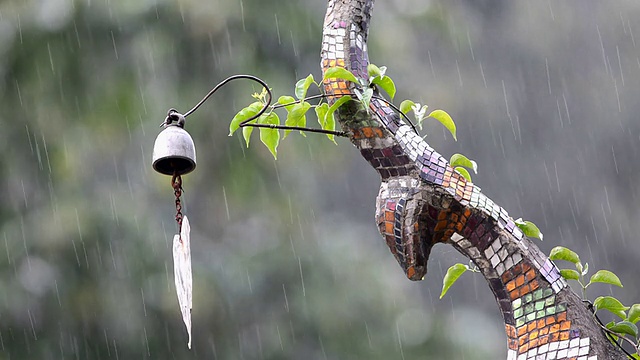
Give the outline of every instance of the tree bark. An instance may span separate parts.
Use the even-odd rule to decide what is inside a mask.
[[[478,187],[453,170],[447,161],[424,141],[394,110],[381,100],[373,99],[368,110],[360,102],[352,101],[343,105],[337,112],[338,122],[354,145],[381,176],[382,182],[376,204],[376,220],[383,238],[410,280],[421,280],[426,273],[429,254],[433,245],[440,242],[451,244],[479,268],[493,292],[502,314],[507,335],[508,359],[625,359],[625,354],[611,344],[592,313],[561,277],[558,268],[519,229],[506,211],[484,195]],[[323,72],[332,67],[344,67],[360,78],[368,79],[367,35],[374,0],[329,0],[323,30],[321,61]],[[323,83],[331,103],[344,95],[352,93],[359,85],[344,80],[330,79]]]

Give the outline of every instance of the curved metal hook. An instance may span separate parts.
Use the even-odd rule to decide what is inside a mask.
[[[260,111],[251,117],[243,121],[239,125],[239,127],[243,127],[247,126],[254,127],[275,129],[296,130],[320,133],[344,137],[349,137],[345,132],[341,132],[321,129],[316,129],[293,126],[287,126],[272,124],[263,124],[249,123],[258,118],[268,109],[271,104],[272,98],[272,93],[268,86],[268,84],[258,77],[251,75],[240,74],[231,76],[223,80],[212,89],[191,109],[183,115],[179,113],[174,109],[169,109],[167,117],[161,126],[166,126],[170,124],[174,121],[178,121],[178,126],[183,126],[185,118],[193,113],[220,88],[224,85],[233,80],[240,79],[246,79],[254,81],[260,84],[265,89],[268,96],[264,105]]]

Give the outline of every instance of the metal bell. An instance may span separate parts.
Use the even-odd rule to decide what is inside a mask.
[[[166,125],[164,130],[160,132],[155,141],[152,156],[153,160],[152,167],[159,173],[167,175],[182,175],[192,172],[196,166],[196,157],[195,146],[193,140],[186,130],[177,124]]]

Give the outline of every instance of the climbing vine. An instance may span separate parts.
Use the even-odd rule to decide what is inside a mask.
[[[427,113],[428,106],[409,100],[403,100],[398,108],[392,102],[396,93],[396,87],[394,81],[386,75],[387,67],[369,64],[367,68],[369,78],[358,78],[350,71],[341,67],[332,67],[326,70],[322,82],[317,82],[312,74],[297,81],[294,87],[294,96],[288,95],[281,95],[275,104],[267,104],[270,100],[265,89],[260,93],[255,93],[251,96],[256,100],[239,111],[232,120],[229,128],[231,137],[241,126],[244,140],[248,148],[253,130],[252,124],[281,125],[281,120],[276,110],[284,108],[286,112],[284,126],[302,128],[307,128],[307,113],[313,108],[320,128],[328,132],[336,132],[335,111],[348,101],[359,101],[368,112],[371,99],[378,99],[388,104],[413,125],[414,121],[421,131],[425,119],[430,118],[438,120],[451,134],[457,142],[457,133],[456,124],[448,113],[440,109]],[[331,105],[326,101],[328,97],[323,90],[322,83],[331,79],[338,79],[350,81],[356,85],[351,94],[341,96]],[[292,130],[285,129],[282,137],[279,129],[264,127],[260,127],[260,139],[273,155],[277,159],[277,149],[281,139],[285,139]],[[462,154],[455,154],[451,157],[450,162],[454,169],[467,179],[472,180],[468,168],[477,174],[477,164]],[[256,119],[248,122],[245,126],[243,123],[257,114],[265,105],[269,105],[269,109]],[[321,94],[306,96],[313,84]],[[389,96],[390,101],[382,97],[374,90],[380,90]],[[335,143],[335,133],[326,133],[327,137]],[[413,112],[413,121],[406,117]],[[305,136],[304,130],[300,130],[300,134]],[[317,103],[311,104],[315,99]]]

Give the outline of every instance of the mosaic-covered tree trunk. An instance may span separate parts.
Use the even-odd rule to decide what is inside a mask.
[[[503,316],[508,342],[508,359],[622,359],[626,356],[608,341],[593,315],[561,277],[558,269],[520,230],[506,211],[482,193],[478,187],[453,170],[446,160],[432,148],[384,102],[373,99],[367,112],[359,102],[352,101],[341,107],[338,115],[339,123],[354,145],[381,176],[382,182],[376,204],[376,220],[383,238],[410,280],[421,280],[426,273],[429,254],[433,245],[440,242],[450,244],[476,264],[492,289]],[[321,61],[323,71],[334,66],[345,67],[360,78],[367,78],[367,38],[373,0],[329,0],[323,30]],[[325,81],[325,91],[333,103],[340,95],[352,93],[354,84],[340,80]]]

